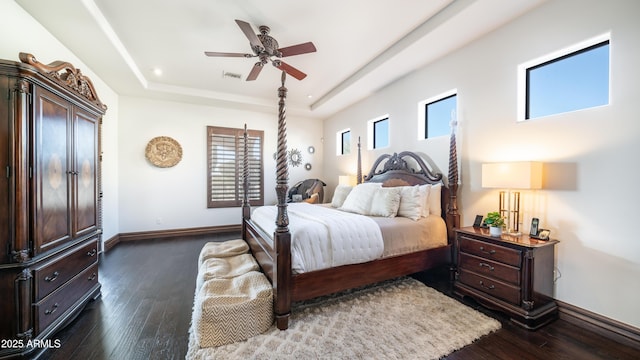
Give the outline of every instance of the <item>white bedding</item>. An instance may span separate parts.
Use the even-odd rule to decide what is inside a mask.
[[[384,244],[380,228],[374,220],[365,216],[339,211],[323,206],[319,206],[306,203],[289,203],[287,209],[289,220],[289,228],[292,240],[292,269],[295,273],[299,273],[350,264],[365,262],[381,257],[384,251]],[[276,228],[277,206],[262,206],[254,210],[251,217],[254,222],[271,236]]]

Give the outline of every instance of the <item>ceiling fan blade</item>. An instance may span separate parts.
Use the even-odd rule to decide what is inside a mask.
[[[304,79],[307,75],[301,71],[284,62],[280,62],[278,66],[275,66],[279,69],[286,72],[286,73],[295,78],[298,80],[300,80]]]
[[[252,57],[256,55],[237,53],[216,52],[215,52],[206,51],[204,52],[206,56],[215,57]]]
[[[256,79],[260,73],[263,67],[264,67],[262,63],[260,62],[256,62],[258,63],[255,63],[252,69],[247,77],[246,81],[251,81]]]
[[[241,29],[247,38],[249,39],[252,49],[258,48],[260,49],[264,49],[264,47],[262,43],[259,39],[249,23],[241,20],[235,20],[235,21]]]
[[[280,51],[283,57],[298,55],[308,53],[315,52],[316,48],[312,42],[304,43],[287,47],[278,49],[279,53]]]

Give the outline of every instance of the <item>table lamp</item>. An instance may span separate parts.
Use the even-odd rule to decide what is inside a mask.
[[[357,182],[356,176],[352,175],[340,175],[339,177],[338,184],[340,185],[355,186]]]
[[[507,230],[510,235],[521,235],[519,227],[520,219],[520,192],[512,192],[513,189],[540,189],[542,186],[542,162],[535,162],[527,161],[522,162],[488,163],[482,164],[482,188],[497,188],[506,190],[506,196],[504,191],[500,191],[499,200],[499,211],[501,215],[507,217]]]

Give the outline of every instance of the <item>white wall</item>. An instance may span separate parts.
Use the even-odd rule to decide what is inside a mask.
[[[242,128],[245,122],[250,129],[264,130],[265,200],[266,204],[275,203],[275,161],[272,155],[276,152],[277,124],[277,111],[265,113],[128,97],[121,97],[118,138],[119,146],[119,219],[120,233],[237,224],[241,223],[241,208],[207,209],[206,163],[206,127],[210,125]],[[322,163],[322,121],[287,115],[288,147],[301,150],[304,163],[312,163],[311,171],[305,170],[303,166],[290,168],[289,174],[290,184],[309,178],[321,177]],[[169,168],[156,168],[147,161],[144,154],[147,143],[156,136],[169,136],[178,141],[183,148],[183,158],[176,166]],[[312,156],[305,150],[311,145],[316,146],[316,153]]]
[[[325,120],[324,126],[325,150],[325,177],[331,182],[328,193],[332,194],[338,175],[355,172],[355,154],[339,157],[335,155],[335,132],[348,127],[352,128],[352,136],[366,136],[366,121],[388,112],[391,117],[391,146],[383,152],[410,150],[431,154],[438,167],[447,174],[448,138],[416,141],[417,102],[454,88],[458,89],[459,119],[458,143],[461,183],[459,199],[463,225],[471,225],[476,214],[484,214],[497,208],[497,192],[481,188],[481,163],[497,161],[536,160],[545,162],[546,189],[524,195],[526,225],[532,216],[540,217],[542,227],[551,229],[552,236],[560,241],[556,253],[557,276],[555,298],[634,326],[640,326],[640,313],[637,309],[637,298],[640,293],[640,247],[633,224],[640,192],[640,170],[633,159],[640,151],[640,123],[637,119],[637,111],[640,50],[638,45],[640,2],[633,0],[553,0],[509,24],[391,85],[372,96]],[[611,30],[611,102],[609,106],[520,123],[516,123],[517,66],[521,63],[604,33]],[[364,169],[379,155],[378,151],[363,151]]]
[[[315,167],[309,172],[297,167],[290,171],[290,183],[310,177],[320,177],[328,183],[325,196],[329,198],[340,174],[355,173],[355,154],[335,157],[335,132],[350,126],[355,136],[366,134],[366,121],[389,112],[392,120],[390,149],[363,152],[365,168],[382,152],[410,150],[431,154],[437,166],[447,174],[448,138],[444,137],[422,141],[415,140],[418,102],[453,88],[458,88],[460,128],[458,133],[461,177],[460,207],[465,225],[470,225],[475,215],[494,210],[497,194],[480,187],[481,162],[531,159],[545,161],[548,175],[546,189],[538,192],[528,214],[540,217],[543,225],[558,239],[556,297],[561,300],[634,326],[640,326],[640,314],[634,304],[640,290],[640,244],[632,229],[640,175],[632,157],[640,151],[640,123],[636,120],[634,103],[639,97],[636,83],[639,78],[640,49],[637,44],[640,27],[635,18],[640,11],[640,2],[633,0],[553,0],[514,22],[425,68],[393,84],[367,99],[320,123],[309,119],[289,117],[289,146],[303,149],[313,144],[318,151],[313,157],[302,151]],[[15,36],[4,36],[0,42],[0,58],[17,60],[18,52],[31,52],[44,62],[63,60],[73,63],[92,79],[102,100],[109,108],[103,122],[103,143],[104,239],[126,232],[238,223],[239,211],[206,209],[204,128],[208,125],[264,126],[267,142],[275,132],[277,115],[130,98],[121,99],[106,84],[12,0],[0,0],[0,13],[5,14],[0,25],[3,34],[20,34]],[[525,123],[516,124],[516,68],[518,64],[607,31],[612,32],[612,102],[608,107],[555,116]],[[144,147],[151,138],[160,135],[175,137],[183,146],[184,160],[174,168],[156,169],[144,160]],[[274,172],[274,163],[267,155],[265,177]],[[275,151],[275,143],[267,143],[266,154]],[[266,182],[265,192],[269,197],[274,184]]]
[[[65,47],[17,4],[10,0],[0,0],[0,11],[3,19],[0,23],[0,31],[3,35],[0,41],[0,58],[19,62],[18,54],[22,52],[31,53],[40,61],[46,64],[59,60],[69,62],[91,79],[102,102],[109,107],[103,119],[102,134],[104,156],[102,165],[103,173],[103,183],[102,187],[104,195],[103,202],[103,239],[108,239],[118,233],[118,191],[117,176],[118,172],[117,155],[118,151],[116,134],[118,125],[117,119],[118,109],[118,95],[104,82],[75,56],[72,51]]]
[[[103,239],[107,240],[120,233],[221,225],[241,223],[240,209],[206,209],[206,125],[242,127],[245,122],[252,128],[265,130],[265,197],[267,203],[275,203],[275,162],[271,156],[276,150],[277,108],[272,113],[262,113],[127,97],[121,98],[72,53],[12,0],[0,0],[0,13],[8,14],[0,24],[2,34],[15,34],[19,31],[19,36],[4,36],[0,44],[0,58],[18,60],[18,52],[29,52],[45,63],[61,60],[70,62],[91,78],[101,99],[108,107],[102,126],[103,174]],[[322,178],[323,160],[322,121],[288,115],[287,122],[289,131],[288,147],[302,150],[303,164],[308,162],[313,166],[310,172],[302,166],[289,168],[289,184],[309,178]],[[180,142],[183,148],[183,159],[176,167],[165,169],[155,168],[145,160],[144,151],[147,142],[155,136],[171,136]],[[312,144],[317,152],[312,155],[305,150]],[[277,86],[274,85],[274,107],[277,103]]]

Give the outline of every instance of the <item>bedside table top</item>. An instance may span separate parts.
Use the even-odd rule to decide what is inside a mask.
[[[528,237],[528,234],[524,234],[517,236],[503,233],[502,237],[491,237],[489,234],[489,229],[487,228],[464,227],[464,228],[455,229],[455,231],[484,237],[492,240],[505,242],[527,247],[542,247],[552,245],[554,245],[560,241],[552,239],[546,240],[542,240]]]

